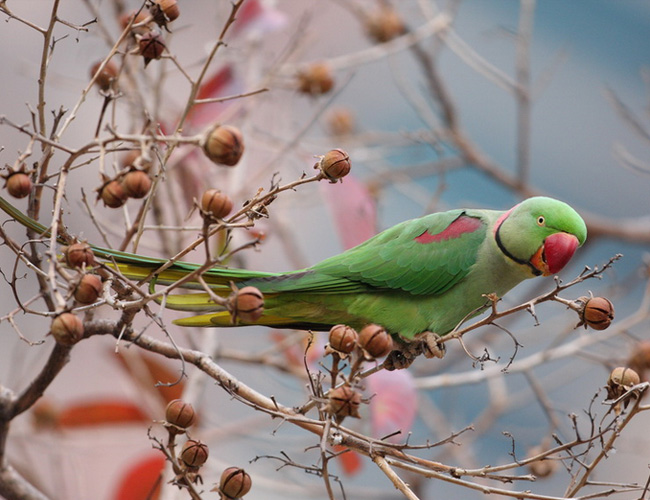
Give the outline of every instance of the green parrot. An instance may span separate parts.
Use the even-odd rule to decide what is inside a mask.
[[[229,296],[232,283],[237,287],[254,286],[264,294],[264,314],[253,324],[301,329],[324,330],[341,323],[358,329],[372,322],[381,325],[389,332],[408,340],[428,331],[443,336],[488,306],[485,294],[495,293],[499,298],[525,279],[552,275],[560,271],[586,239],[586,225],[577,212],[565,203],[546,197],[532,197],[505,211],[474,209],[458,209],[429,215],[397,224],[357,246],[305,269],[283,273],[274,273],[215,267],[205,272],[202,277],[216,295]],[[168,295],[165,303],[167,308],[205,313],[174,321],[178,325],[209,327],[234,326],[229,312],[213,302],[206,291]],[[167,261],[93,246],[96,255],[115,262],[126,278],[143,280]],[[156,275],[155,284],[170,284],[198,268],[197,264],[178,262]],[[46,235],[48,230],[0,198],[0,208],[26,226]],[[201,289],[200,284],[190,281],[182,287]],[[236,326],[251,324],[240,320]]]

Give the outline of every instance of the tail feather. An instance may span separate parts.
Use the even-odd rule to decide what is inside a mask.
[[[122,275],[129,279],[141,281],[152,276],[156,284],[163,285],[169,285],[187,277],[187,275],[202,267],[197,264],[182,262],[175,263],[163,271],[157,273],[156,269],[169,262],[161,259],[154,265],[145,261],[139,262],[131,258],[126,262],[120,257],[111,259],[116,263],[114,267],[118,269]],[[218,292],[224,290],[226,295],[231,291],[231,285],[252,279],[274,277],[275,273],[260,272],[222,267],[214,267],[200,274],[204,282],[208,284],[210,288]],[[182,284],[182,288],[193,289],[203,289],[203,286],[194,278]],[[134,254],[127,254],[131,257],[140,257]]]
[[[143,280],[155,274],[156,283],[165,285],[174,283],[200,268],[200,264],[179,261],[172,264],[163,271],[156,273],[156,269],[168,264],[169,260],[145,256],[89,244],[96,256],[115,264],[117,268],[125,277],[135,280]],[[266,278],[276,276],[276,273],[250,271],[241,269],[231,269],[223,267],[214,267],[200,274],[204,281],[210,285],[230,289],[230,284],[257,278]],[[2,197],[0,197],[0,208],[25,227],[45,237],[49,237],[51,233],[50,228],[29,217]],[[189,280],[182,288],[203,289],[197,280]],[[58,240],[59,244],[68,244],[65,238],[59,235]]]
[[[231,314],[227,311],[219,311],[219,312],[194,316],[173,320],[174,324],[187,327],[223,327],[246,326],[260,325],[278,328],[288,328],[319,331],[326,331],[334,325],[316,322],[307,322],[292,318],[264,314],[260,320],[254,323],[250,323],[239,320],[235,323],[232,318]]]
[[[49,228],[29,217],[2,197],[0,197],[0,208],[25,227],[45,236],[49,236],[51,234]],[[60,243],[66,243],[61,238]]]

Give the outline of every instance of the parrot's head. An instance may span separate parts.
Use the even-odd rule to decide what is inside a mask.
[[[585,242],[587,235],[586,223],[575,210],[565,203],[546,197],[533,197],[522,202],[501,216],[495,225],[495,236],[497,244],[506,256],[521,264],[529,266],[533,274],[547,276],[559,272],[569,261],[577,248]]]

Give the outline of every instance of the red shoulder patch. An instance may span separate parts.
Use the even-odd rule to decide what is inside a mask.
[[[430,233],[426,230],[414,239],[416,242],[424,244],[432,243],[457,238],[465,234],[471,233],[479,229],[483,224],[480,219],[463,215],[461,215],[442,231],[435,234]]]

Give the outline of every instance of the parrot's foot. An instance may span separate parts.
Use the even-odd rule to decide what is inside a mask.
[[[416,340],[419,341],[422,350],[422,354],[427,358],[437,358],[442,359],[446,352],[445,344],[441,342],[442,337],[436,333],[426,331],[416,336]]]
[[[399,339],[400,348],[392,351],[391,351],[384,362],[384,368],[390,371],[408,368],[419,355],[423,355],[427,358],[442,358],[445,353],[445,348],[444,343],[440,342],[441,338],[438,334],[431,332],[424,332],[419,334],[412,340]]]

